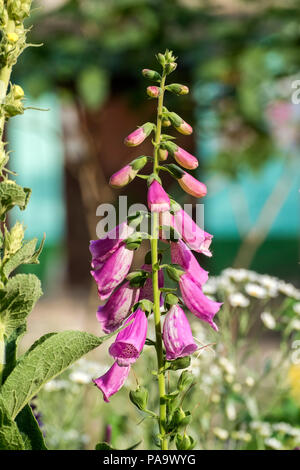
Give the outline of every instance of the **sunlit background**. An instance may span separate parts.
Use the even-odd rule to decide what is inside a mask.
[[[208,195],[200,202],[205,204],[205,229],[213,235],[213,257],[204,264],[212,275],[218,275],[225,267],[245,268],[273,275],[299,286],[299,187],[300,105],[292,102],[293,82],[300,78],[300,8],[297,1],[279,2],[271,1],[125,0],[40,0],[30,20],[33,25],[29,41],[42,47],[27,48],[14,70],[13,81],[22,85],[26,94],[26,106],[45,109],[40,111],[30,109],[10,121],[7,136],[12,148],[11,169],[20,174],[18,182],[33,189],[33,195],[25,213],[15,209],[13,219],[22,219],[27,227],[27,237],[42,237],[46,232],[46,242],[39,266],[27,268],[41,276],[44,294],[30,319],[31,334],[24,337],[23,344],[29,345],[37,336],[50,330],[78,328],[100,333],[100,328],[96,321],[97,295],[90,274],[89,240],[96,237],[96,207],[105,202],[117,204],[119,194],[128,195],[128,203],[145,202],[143,180],[135,181],[122,192],[113,190],[108,185],[109,175],[134,158],[150,151],[149,143],[130,150],[123,145],[123,138],[136,127],[153,118],[156,103],[148,99],[144,89],[148,84],[141,74],[141,68],[157,68],[155,54],[171,48],[178,57],[178,67],[171,79],[189,85],[191,93],[188,97],[168,98],[168,107],[177,111],[195,128],[192,136],[179,138],[178,142],[198,157],[200,164],[194,175],[208,184]],[[176,183],[168,179],[169,191],[177,196],[181,203],[198,203],[195,199],[178,191]]]

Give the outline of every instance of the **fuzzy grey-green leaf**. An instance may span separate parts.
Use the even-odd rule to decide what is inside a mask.
[[[25,448],[24,442],[16,424],[10,417],[2,399],[0,397],[0,450],[24,450]]]
[[[114,335],[115,333],[102,337],[98,337],[92,334],[78,331],[66,331],[49,335],[48,337],[20,359],[16,366],[6,380],[1,390],[0,398],[2,398],[10,416],[15,417],[29,401],[41,388],[44,384],[58,375],[82,356],[100,345],[104,341]]]
[[[3,273],[8,279],[9,274],[19,266],[22,264],[29,264],[31,261],[35,253],[35,249],[37,241],[36,238],[25,243],[17,252],[12,255],[4,265],[3,269]]]
[[[2,181],[0,184],[0,219],[3,220],[7,211],[11,209],[15,206],[18,206],[21,210],[25,209],[29,199],[31,192],[30,188],[23,188],[17,184],[13,181],[9,180],[10,181]]]
[[[4,329],[5,336],[8,337],[12,334],[13,330],[24,324],[26,318],[33,308],[38,299],[42,295],[41,284],[38,278],[32,274],[19,274],[9,279],[4,288],[0,289],[0,323]]]

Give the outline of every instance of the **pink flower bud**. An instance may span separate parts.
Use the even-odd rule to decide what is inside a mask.
[[[175,127],[177,131],[184,135],[191,135],[193,133],[193,129],[187,122],[183,121],[180,125],[181,126]]]
[[[193,338],[192,331],[185,313],[179,305],[173,305],[167,314],[164,322],[163,331],[163,339],[166,350],[166,359],[170,361],[175,359],[193,354],[197,350],[197,346]]]
[[[159,160],[162,161],[166,161],[168,157],[168,151],[164,149],[160,148],[159,148],[158,152]]]
[[[130,165],[127,165],[112,175],[109,182],[110,186],[114,188],[121,188],[125,186],[131,182],[135,177],[138,172],[133,169]]]
[[[130,323],[129,325],[119,332],[114,343],[109,347],[109,352],[116,360],[119,366],[126,367],[135,362],[138,358],[144,346],[147,334],[147,318],[144,311],[139,309],[127,319],[126,324]]]
[[[105,305],[99,307],[97,313],[97,318],[101,325],[104,332],[108,334],[114,331],[119,328],[131,312],[133,305],[138,301],[140,290],[135,288],[131,288],[128,281],[115,290],[108,300]]]
[[[148,96],[152,98],[156,98],[160,95],[161,91],[161,89],[157,86],[148,86],[147,88],[147,92]]]
[[[193,170],[194,169],[198,167],[198,162],[197,158],[185,150],[178,146],[172,142],[166,142],[165,147],[175,159],[177,163],[183,167],[184,168]]]
[[[181,84],[173,83],[174,84],[167,85],[166,88],[167,90],[176,94],[177,95],[185,95],[189,93],[189,88],[186,86]]]
[[[143,69],[142,72],[143,76],[148,79],[158,81],[162,80],[161,79],[161,75],[157,72],[153,70],[147,69]]]
[[[125,145],[130,146],[137,146],[141,144],[150,134],[152,131],[154,127],[153,123],[148,122],[134,131],[126,137],[124,141]]]
[[[205,184],[199,181],[189,174],[190,173],[185,172],[183,176],[179,179],[178,178],[178,182],[182,189],[187,193],[195,197],[199,198],[204,197],[207,193],[207,188]]]
[[[177,147],[177,151],[174,152],[174,157],[177,162],[178,163],[184,168],[193,170],[194,169],[198,167],[198,162],[197,158],[190,154],[190,153],[179,147]]]
[[[109,397],[113,395],[118,392],[125,382],[128,376],[130,371],[130,367],[121,367],[115,362],[111,368],[102,376],[98,378],[93,380],[96,386],[102,391],[104,400],[105,402],[109,402]]]
[[[189,135],[192,134],[193,130],[191,126],[187,123],[177,114],[173,112],[167,114],[172,124],[178,132],[179,132],[185,135]]]
[[[150,211],[153,212],[162,212],[170,209],[170,201],[169,197],[161,185],[157,180],[153,180],[148,190],[148,206]]]

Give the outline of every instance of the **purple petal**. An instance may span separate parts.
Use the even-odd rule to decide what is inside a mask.
[[[128,273],[130,269],[133,257],[133,251],[127,249],[125,245],[122,245],[110,256],[100,268],[91,272],[98,286],[98,293],[101,300],[104,300],[108,298],[116,287],[124,280]]]
[[[92,255],[92,267],[96,269],[117,250],[121,243],[133,233],[133,228],[128,226],[126,222],[124,222],[116,227],[105,235],[105,236],[97,240],[90,240],[90,251]]]
[[[139,296],[139,289],[134,289],[130,287],[129,282],[126,282],[115,291],[108,300],[106,304],[98,308],[97,314],[97,318],[101,325],[104,332],[108,334],[114,331],[119,328],[130,313],[133,306],[138,300]]]
[[[109,397],[116,393],[122,387],[128,376],[130,371],[130,367],[119,367],[116,361],[111,368],[102,376],[98,378],[93,380],[97,387],[102,391],[104,400],[105,402],[109,402]]]
[[[182,308],[177,305],[171,306],[171,308],[165,318],[163,330],[163,339],[166,350],[166,360],[173,360],[177,358],[190,355],[197,350],[197,346],[193,339],[192,332],[187,318]]]
[[[114,343],[109,347],[109,352],[121,367],[128,366],[137,360],[144,346],[147,333],[147,318],[144,311],[139,309],[127,319],[126,323],[130,323],[129,325],[119,332]]]
[[[183,299],[184,303],[191,312],[199,318],[210,324],[212,328],[218,331],[217,325],[213,322],[213,318],[220,308],[222,303],[217,302],[210,299],[206,297],[203,293],[201,288],[188,273],[181,275],[180,279],[179,284]]]
[[[181,239],[177,242],[171,242],[171,255],[172,263],[178,264],[194,279],[195,283],[199,284],[200,288],[208,279],[208,272],[201,267],[196,259],[189,249]]]
[[[213,236],[201,229],[193,220],[189,215],[189,214],[182,209],[181,209],[174,214],[173,221],[174,227],[180,234],[189,247],[189,248],[193,250],[204,254],[208,256],[211,256],[209,249]]]

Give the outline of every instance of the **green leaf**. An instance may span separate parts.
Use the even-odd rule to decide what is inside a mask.
[[[0,397],[0,450],[25,450],[25,445],[16,423],[12,421],[6,408],[3,402]]]
[[[45,239],[45,234],[38,249],[36,250],[37,237],[29,241],[24,243],[22,247],[11,256],[9,258],[5,263],[2,271],[4,275],[8,278],[12,271],[22,264],[39,264],[39,256],[43,248],[44,243]]]
[[[142,440],[140,440],[140,441],[135,444],[134,444],[128,448],[124,449],[125,450],[134,450],[136,448],[141,444]]]
[[[4,220],[6,212],[15,206],[18,206],[21,210],[25,209],[27,204],[30,197],[31,191],[29,188],[23,188],[15,183],[15,181],[7,180],[0,183],[0,219]]]
[[[33,308],[38,299],[42,294],[41,285],[39,280],[34,274],[19,274],[9,279],[4,288],[0,289],[0,323],[4,330],[4,335],[8,338],[13,332],[17,328],[24,324],[26,318]]]
[[[117,450],[105,442],[101,442],[96,445],[95,450]],[[142,441],[140,441],[133,445],[128,448],[124,449],[125,450],[133,450],[140,445]]]
[[[105,442],[101,442],[99,443],[95,446],[95,450],[114,450],[112,446],[111,446]]]
[[[12,255],[4,265],[2,270],[7,279],[12,271],[22,264],[29,264],[35,252],[36,243],[38,242],[36,238],[32,240],[25,243],[17,252]]]
[[[16,418],[16,422],[23,438],[26,450],[47,450],[44,440],[44,438],[37,421],[33,414],[32,410],[30,405],[26,405],[21,411]]]
[[[89,333],[77,331],[66,331],[49,335],[45,338],[41,338],[39,343],[35,343],[35,346],[21,358],[3,385],[0,396],[3,400],[10,415],[15,418],[25,405],[35,396],[45,383],[54,378],[82,356],[100,345],[106,340],[113,336],[116,332],[102,337],[98,337]]]
[[[22,335],[26,332],[26,325],[24,324],[19,327],[15,329],[12,333],[5,341],[5,362],[4,367],[2,375],[2,382],[4,383],[8,375],[10,374],[16,363],[16,359],[17,345],[18,341]]]

